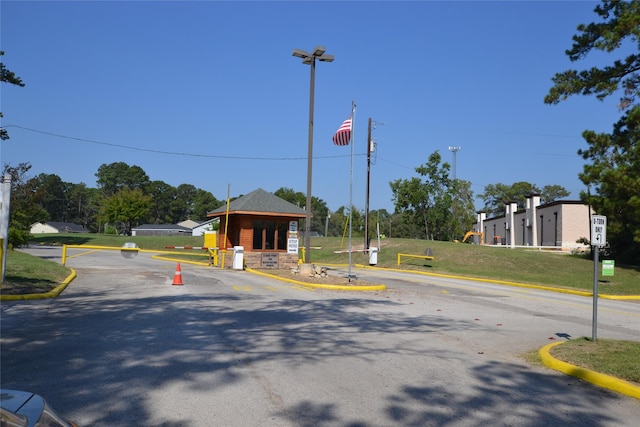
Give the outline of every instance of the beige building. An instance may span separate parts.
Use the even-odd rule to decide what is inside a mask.
[[[38,222],[31,225],[30,230],[30,234],[40,234],[63,233],[85,233],[88,231],[82,226],[77,224],[64,222],[46,222],[44,223]]]
[[[587,246],[576,241],[582,238],[590,239],[590,215],[595,213],[587,205],[580,201],[557,201],[542,205],[540,203],[540,196],[534,195],[527,198],[525,209],[518,211],[516,202],[506,206],[506,214],[491,218],[486,218],[486,213],[479,212],[477,220],[473,227],[473,231],[484,234],[481,236],[474,236],[474,243],[479,244],[504,245],[512,247],[521,246],[556,248],[566,250],[584,250]]]

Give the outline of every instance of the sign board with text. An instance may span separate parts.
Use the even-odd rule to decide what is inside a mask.
[[[607,220],[606,216],[593,215],[591,221],[591,244],[594,246],[605,246],[606,242],[606,226]]]
[[[298,254],[298,244],[299,242],[297,238],[289,238],[287,244],[287,253],[290,254]]]
[[[614,272],[615,262],[614,260],[602,260],[602,276],[614,276]]]
[[[267,253],[262,253],[261,266],[263,268],[270,268],[277,269],[278,267],[278,253],[265,252]]]

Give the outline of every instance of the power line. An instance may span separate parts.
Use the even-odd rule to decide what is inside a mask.
[[[12,127],[32,132],[55,137],[65,139],[119,148],[130,150],[159,154],[193,157],[227,159],[240,160],[261,160],[284,161],[290,161],[307,160],[307,157],[259,157],[237,156],[217,155],[197,153],[176,152],[159,150],[128,146],[120,144],[111,143],[89,139],[70,136],[58,134],[17,125],[7,125],[3,127]],[[333,156],[319,156],[314,158],[320,159],[337,158],[349,157],[349,155],[335,155]]]

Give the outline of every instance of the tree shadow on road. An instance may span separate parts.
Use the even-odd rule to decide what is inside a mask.
[[[454,321],[437,315],[399,315],[396,301],[326,292],[322,298],[266,300],[249,293],[213,292],[203,295],[191,294],[188,289],[174,295],[128,298],[121,294],[115,295],[109,290],[94,289],[52,302],[46,310],[24,322],[2,322],[2,387],[32,390],[43,395],[62,413],[79,414],[96,426],[132,425],[141,426],[159,425],[149,401],[150,391],[169,387],[179,381],[188,390],[217,396],[252,375],[249,367],[275,360],[293,368],[321,362],[358,358],[366,362],[387,355],[406,355],[426,365],[459,358],[459,349],[444,353],[428,350],[428,343],[397,342],[394,338],[400,333],[415,333],[416,337],[482,328],[478,323]],[[566,425],[597,426],[612,422],[597,409],[602,392],[582,393],[578,400],[566,392],[578,382],[550,372],[533,370],[525,366],[489,360],[462,369],[471,377],[465,394],[455,393],[446,386],[446,378],[417,378],[398,389],[388,391],[379,424],[370,424],[351,415],[343,415],[343,409],[350,404],[331,396],[319,396],[317,400],[303,398],[274,409],[274,414],[299,426],[344,426],[391,425],[414,426],[493,425]],[[161,425],[176,427],[191,425],[186,415],[183,420],[164,421]],[[172,404],[179,414],[189,398],[188,394]],[[381,338],[389,344],[380,346]]]

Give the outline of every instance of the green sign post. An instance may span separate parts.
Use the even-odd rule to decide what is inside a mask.
[[[602,260],[602,276],[614,276],[614,271],[615,261],[613,260]]]

